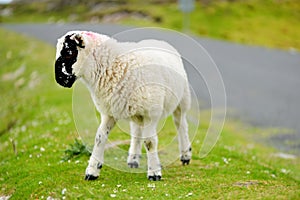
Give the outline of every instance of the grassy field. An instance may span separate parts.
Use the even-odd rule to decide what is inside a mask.
[[[199,132],[193,140],[193,158],[190,166],[181,166],[179,159],[164,168],[162,182],[151,182],[146,179],[146,173],[130,173],[117,170],[105,165],[98,180],[90,182],[84,181],[84,172],[89,157],[85,154],[77,155],[66,159],[65,151],[74,152],[74,141],[78,137],[72,115],[72,90],[63,89],[56,84],[53,77],[55,48],[30,38],[25,37],[0,29],[1,46],[0,61],[0,91],[1,95],[0,116],[0,183],[1,187],[0,197],[9,196],[13,199],[157,199],[290,199],[300,199],[300,163],[299,158],[285,159],[276,156],[276,150],[255,142],[256,134],[262,130],[233,122],[227,121],[217,145],[207,157],[200,159],[198,155],[203,136],[208,126],[208,117],[202,117]],[[116,128],[111,133],[112,138],[119,140],[129,139],[128,135],[122,135],[120,129]],[[168,142],[163,136],[175,134],[167,120],[167,130],[163,129],[161,144]],[[126,158],[127,154],[124,150],[124,154],[117,162],[126,164]],[[124,144],[119,147],[128,149],[128,145]],[[107,153],[105,158],[110,159],[111,155]]]
[[[221,0],[211,1],[202,0],[196,2],[194,11],[190,15],[190,32],[193,34],[213,38],[251,45],[256,45],[289,50],[300,49],[300,5],[298,0],[245,0],[225,1]],[[160,1],[168,3],[156,3],[159,1],[140,1],[130,0],[119,4],[115,3],[69,5],[65,6],[60,5],[54,6],[46,1],[22,4],[11,6],[11,14],[4,15],[0,16],[0,22],[7,23],[40,22],[55,23],[72,22],[115,23],[139,26],[155,26],[173,29],[181,31],[183,27],[183,14],[178,8],[176,1]]]

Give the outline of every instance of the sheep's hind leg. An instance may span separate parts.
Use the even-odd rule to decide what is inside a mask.
[[[100,173],[100,168],[101,170],[104,160],[104,151],[105,145],[108,135],[110,131],[113,127],[116,121],[112,118],[107,116],[102,115],[104,116],[101,116],[101,123],[97,131],[95,139],[95,143],[94,145],[92,154],[90,158],[88,166],[86,170],[85,180],[94,180],[98,178]]]
[[[180,105],[178,108],[174,111],[173,116],[174,122],[177,129],[178,135],[179,146],[180,152],[180,159],[183,165],[187,164],[188,165],[192,156],[192,152],[191,145],[189,138],[188,131],[188,124],[186,118],[186,112],[183,111]]]
[[[141,129],[139,125],[133,122],[130,122],[131,136],[131,142],[128,155],[127,162],[128,166],[131,168],[138,168],[139,166],[141,154],[141,150],[142,144],[141,145],[142,140]]]
[[[147,153],[148,167],[148,171],[147,175],[149,180],[156,181],[162,180],[161,179],[162,175],[161,170],[161,166],[158,155],[158,138],[156,132],[156,122],[154,126],[154,124],[146,125],[148,126],[143,129],[143,135],[145,138],[144,142]]]

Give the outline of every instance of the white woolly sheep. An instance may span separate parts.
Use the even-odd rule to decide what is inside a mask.
[[[186,73],[179,53],[169,44],[165,42],[156,40],[144,40],[137,43],[129,43],[119,42],[105,35],[92,32],[82,31],[70,31],[58,39],[55,66],[55,76],[57,83],[65,87],[71,87],[77,79],[81,79],[90,92],[96,108],[101,114],[101,122],[95,137],[95,141],[93,149],[86,172],[85,180],[93,180],[98,178],[104,159],[104,146],[110,131],[118,120],[123,119],[130,121],[131,135],[131,142],[127,162],[129,167],[134,168],[138,167],[143,141],[147,152],[148,164],[148,170],[147,175],[149,180],[160,180],[162,175],[161,170],[161,165],[159,160],[157,151],[158,141],[156,130],[159,120],[173,114],[173,118],[177,129],[181,162],[184,164],[189,164],[191,157],[191,146],[188,135],[188,126],[186,118],[187,111],[190,107],[190,92]]]

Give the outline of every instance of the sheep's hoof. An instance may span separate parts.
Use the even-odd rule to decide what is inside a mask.
[[[139,164],[138,163],[134,161],[134,162],[127,163],[129,164],[127,165],[131,168],[138,168],[139,166]]]
[[[85,180],[89,180],[88,181],[92,180],[96,180],[98,177],[99,176],[95,176],[88,174],[85,176]]]
[[[182,165],[186,165],[184,164],[189,165],[190,161],[190,159],[186,159],[188,160],[181,158]]]
[[[156,175],[152,176],[148,176],[148,180],[153,181],[160,181],[161,180],[161,176],[159,175]]]

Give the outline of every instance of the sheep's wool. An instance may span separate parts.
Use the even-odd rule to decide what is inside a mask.
[[[128,119],[137,120],[142,115],[146,120],[155,117],[165,117],[173,112],[181,100],[185,91],[188,95],[188,86],[187,77],[179,54],[173,47],[164,41],[152,40],[146,40],[136,43],[121,43],[105,35],[90,32],[72,31],[65,35],[80,34],[84,43],[85,49],[79,49],[77,61],[73,66],[73,73],[78,77],[86,84],[92,95],[93,102],[100,113],[112,116],[116,119]],[[64,36],[58,44],[58,48],[62,47]]]
[[[131,143],[127,162],[129,167],[138,167],[139,163],[139,156],[141,153],[141,141],[144,140],[148,156],[148,179],[153,180],[160,180],[161,176],[161,167],[157,153],[157,141],[156,127],[159,120],[173,114],[175,123],[179,136],[179,146],[181,154],[181,160],[183,164],[188,164],[191,157],[191,148],[188,136],[188,127],[186,119],[186,113],[190,106],[190,92],[186,73],[179,53],[169,44],[163,41],[153,40],[144,40],[137,43],[129,42],[119,42],[114,39],[102,34],[84,31],[71,31],[58,40],[55,67],[56,79],[59,84],[65,87],[71,87],[77,79],[82,80],[89,90],[94,103],[97,109],[101,114],[101,123],[96,133],[94,149],[86,171],[86,179],[91,180],[95,179],[99,176],[100,170],[104,161],[104,146],[108,135],[117,120],[124,119],[131,121]]]

